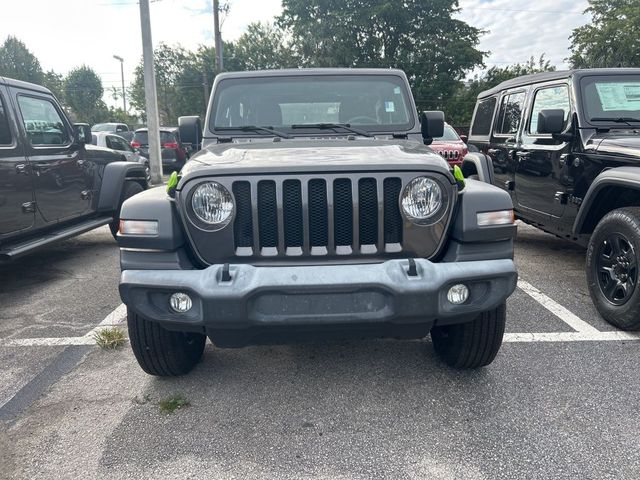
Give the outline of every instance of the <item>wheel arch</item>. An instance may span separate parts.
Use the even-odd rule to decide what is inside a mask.
[[[596,177],[584,198],[574,223],[573,230],[575,234],[591,234],[599,222],[608,212],[620,208],[632,206],[640,206],[640,167],[618,167],[603,172]]]
[[[123,188],[126,181],[134,181],[138,183],[146,190],[148,186],[145,176],[144,166],[142,164],[129,162],[113,162],[106,165],[103,173],[102,182],[100,190],[97,209],[100,211],[108,211],[115,212],[118,210]]]

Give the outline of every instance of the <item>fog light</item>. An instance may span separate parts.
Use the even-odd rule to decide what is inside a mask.
[[[184,313],[190,310],[192,306],[192,300],[187,294],[183,293],[173,293],[170,298],[170,305],[172,309],[176,312],[180,313]]]
[[[456,284],[450,288],[447,294],[447,298],[450,303],[457,305],[462,304],[468,299],[469,295],[469,291],[468,287],[462,284]]]

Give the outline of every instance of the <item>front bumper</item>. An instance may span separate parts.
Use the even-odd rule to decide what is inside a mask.
[[[126,270],[122,272],[120,290],[122,300],[131,310],[149,320],[160,322],[168,328],[190,330],[216,329],[220,330],[278,326],[282,327],[379,324],[440,324],[464,322],[475,318],[478,313],[493,309],[506,300],[516,287],[517,275],[514,262],[510,259],[446,263],[436,263],[416,258],[416,275],[409,275],[409,259],[373,264],[279,267],[257,267],[241,264],[229,266],[230,281],[223,281],[224,265],[213,265],[203,270]],[[176,313],[169,307],[169,296],[176,292],[185,292],[193,299],[193,307],[186,313]],[[471,289],[469,298],[463,305],[453,305],[447,299],[447,290],[456,283],[463,283]]]

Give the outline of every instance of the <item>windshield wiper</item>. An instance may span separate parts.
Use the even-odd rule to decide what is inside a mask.
[[[242,125],[244,126],[230,127],[214,127],[214,130],[225,131],[239,130],[244,132],[249,131],[257,131],[266,132],[275,135],[279,137],[288,139],[293,138],[292,136],[269,127],[252,125]]]
[[[373,135],[367,131],[351,127],[350,124],[334,123],[311,123],[307,124],[295,124],[291,125],[291,129],[315,128],[322,129],[331,129],[335,131],[336,129],[341,128],[356,134],[367,137],[372,137]]]
[[[638,127],[633,125],[629,122],[640,122],[640,119],[632,117],[596,117],[589,120],[592,121],[607,121],[617,123],[624,123],[630,127],[636,128]]]

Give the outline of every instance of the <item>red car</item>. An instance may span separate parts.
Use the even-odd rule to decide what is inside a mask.
[[[456,165],[460,166],[464,157],[469,152],[466,144],[454,129],[449,124],[445,124],[443,137],[435,137],[430,147],[444,158],[452,165]]]

